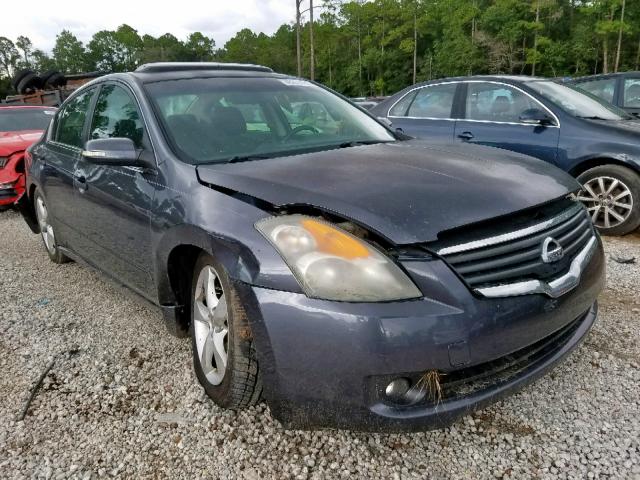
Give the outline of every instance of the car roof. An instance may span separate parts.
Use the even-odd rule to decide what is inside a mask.
[[[134,71],[139,72],[155,73],[183,71],[207,71],[212,70],[219,71],[232,70],[249,71],[274,72],[271,68],[259,65],[251,64],[216,62],[153,62],[141,65]]]
[[[288,76],[273,72],[271,68],[259,65],[249,64],[214,62],[157,62],[142,65],[132,72],[125,74],[145,83],[149,83],[162,81],[192,78],[229,77],[269,77],[280,78]],[[102,78],[113,78],[116,74],[112,74]]]
[[[473,76],[446,77],[427,81],[416,84],[417,85],[426,85],[436,83],[468,81],[502,81],[519,83],[550,80],[549,78],[533,76],[517,75],[477,75]]]
[[[584,76],[573,78],[568,81],[573,82],[579,82],[596,80],[601,79],[606,79],[611,78],[628,76],[639,77],[640,75],[640,71],[627,71],[629,72],[606,73],[597,74]]]

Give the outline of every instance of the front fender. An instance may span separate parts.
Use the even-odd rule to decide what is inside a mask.
[[[627,135],[621,136],[619,132],[613,129],[600,132],[596,135],[593,130],[586,130],[571,128],[562,133],[559,148],[558,165],[570,173],[575,174],[593,166],[609,162],[627,166],[640,174],[640,149],[635,135],[628,137]],[[590,132],[594,136],[587,136]]]
[[[157,281],[159,304],[174,304],[176,300],[171,284],[168,268],[171,254],[177,247],[190,246],[196,247],[214,256],[224,267],[230,278],[246,283],[252,284],[259,271],[259,262],[251,250],[237,241],[210,233],[199,227],[191,225],[182,224],[173,227],[166,231],[160,239],[155,250],[155,273]]]

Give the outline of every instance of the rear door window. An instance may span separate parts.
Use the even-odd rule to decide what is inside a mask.
[[[624,80],[623,95],[623,106],[627,108],[640,108],[640,78],[630,78]]]
[[[577,86],[581,89],[585,90],[608,102],[612,103],[614,98],[616,78],[609,78],[605,79],[601,79],[577,83]]]
[[[451,83],[424,87],[419,89],[408,109],[407,116],[417,118],[430,118],[441,119],[452,118],[452,110],[457,84]]]
[[[389,112],[389,116],[398,117],[403,117],[407,116],[408,110],[415,97],[418,92],[418,88],[408,93],[393,105]]]
[[[96,88],[92,88],[74,98],[60,110],[57,117],[55,141],[66,145],[82,149],[84,144],[83,132],[88,110]]]

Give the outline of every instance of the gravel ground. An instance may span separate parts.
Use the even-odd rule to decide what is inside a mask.
[[[271,416],[265,404],[241,413],[222,411],[206,398],[193,375],[189,342],[171,337],[165,331],[159,312],[96,274],[73,263],[57,266],[49,262],[38,237],[31,234],[16,212],[0,213],[0,478],[87,478],[110,477],[147,478],[312,478],[380,478],[391,479],[430,478],[640,478],[640,235],[606,241],[609,286],[601,298],[600,319],[584,344],[548,376],[509,399],[467,417],[446,430],[407,435],[358,434],[345,431],[285,431]],[[32,385],[55,359],[23,422],[16,420],[29,396]],[[611,258],[636,256],[636,264],[619,264]]]

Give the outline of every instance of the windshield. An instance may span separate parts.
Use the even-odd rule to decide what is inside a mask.
[[[621,120],[631,118],[628,114],[614,106],[576,87],[561,84],[551,81],[535,81],[525,84],[547,99],[551,101],[568,113],[576,117],[582,118],[604,120]]]
[[[0,108],[0,132],[10,132],[32,130],[45,130],[49,124],[52,118],[55,113],[55,109],[23,108],[25,109]]]
[[[395,141],[393,135],[385,128],[360,110],[338,96],[308,81],[290,78],[208,78],[164,81],[145,85],[161,119],[170,142],[183,159],[191,163],[200,164],[259,159],[363,144]]]

